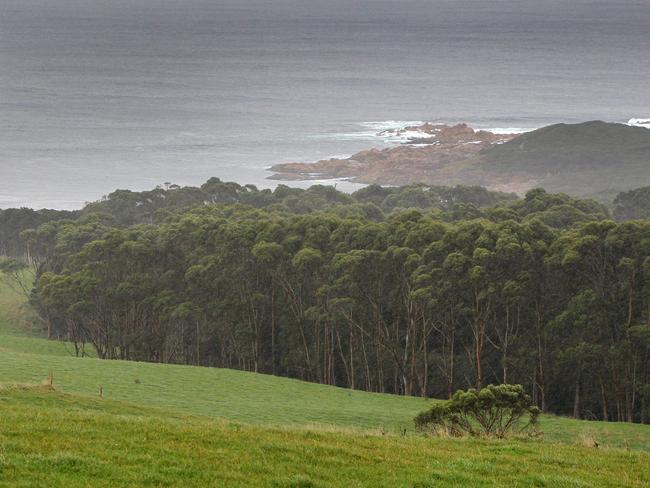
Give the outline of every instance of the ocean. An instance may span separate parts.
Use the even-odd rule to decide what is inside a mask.
[[[466,122],[476,127],[526,130],[557,122],[576,122],[596,119],[625,122],[634,117],[650,117],[650,1],[644,0],[81,0],[2,0],[0,4],[0,208],[19,206],[75,209],[118,188],[147,189],[166,182],[197,185],[211,176],[270,188],[281,182],[268,180],[266,168],[275,163],[315,160],[352,153],[370,147],[386,147],[396,141],[376,136],[382,129],[422,121],[453,123]],[[340,180],[338,189],[355,189],[355,185]]]

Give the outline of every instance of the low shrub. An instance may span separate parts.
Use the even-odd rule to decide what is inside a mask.
[[[417,429],[422,431],[429,430],[454,436],[470,435],[503,438],[514,432],[536,431],[540,410],[532,404],[530,396],[526,394],[521,385],[501,384],[503,385],[490,385],[478,391],[476,389],[458,390],[450,400],[435,403],[431,408],[415,417],[414,421]]]

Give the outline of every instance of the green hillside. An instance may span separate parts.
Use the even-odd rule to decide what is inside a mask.
[[[61,391],[97,397],[101,385],[104,398],[172,409],[184,412],[259,424],[296,424],[327,423],[336,425],[386,429],[411,428],[412,417],[426,407],[426,402],[420,399],[353,391],[287,379],[232,370],[121,361],[103,361],[98,359],[25,353],[3,350],[0,366],[0,383],[41,383],[52,371],[54,378],[54,386]]]
[[[23,335],[13,322],[19,315],[21,297],[5,286],[0,293],[0,352],[0,384],[27,383],[40,383],[52,373],[56,390],[97,397],[101,385],[104,398],[172,409],[184,412],[260,424],[298,424],[325,423],[348,427],[381,428],[394,431],[412,427],[412,417],[427,406],[427,402],[423,399],[368,393],[234,370],[126,361],[104,361],[93,358],[76,358],[72,347],[64,343]]]
[[[297,429],[258,427],[188,416],[106,400],[82,398],[43,390],[0,391],[0,487],[145,487],[152,486],[304,487],[444,487],[453,486],[642,487],[650,483],[650,454],[611,450],[600,450],[530,441],[500,441],[389,436]]]
[[[650,130],[644,128],[596,121],[577,124],[555,124],[524,134],[509,142],[491,147],[481,157],[481,168],[485,171],[518,175],[527,175],[538,180],[537,185],[552,191],[560,191],[575,195],[602,196],[606,194],[612,198],[618,192],[650,184]]]
[[[650,426],[589,422],[546,416],[542,420],[543,438],[494,441],[467,439],[424,438],[413,433],[411,418],[428,404],[423,399],[374,394],[237,371],[210,368],[76,358],[67,344],[49,341],[24,333],[16,324],[20,319],[22,298],[4,287],[0,292],[0,456],[0,487],[153,486],[278,486],[282,487],[355,486],[594,486],[646,486],[650,481]],[[53,372],[55,388],[24,386],[43,382]],[[592,448],[595,440],[601,448]]]
[[[98,398],[101,386],[103,399],[121,401],[193,415],[199,415],[260,425],[320,425],[395,433],[414,430],[412,420],[415,415],[426,408],[430,401],[421,398],[372,393],[235,370],[117,360],[102,360],[90,357],[75,357],[71,346],[63,342],[50,341],[26,333],[16,324],[20,316],[23,297],[3,286],[0,291],[0,385],[41,384],[52,374],[54,387],[59,392]],[[553,416],[543,416],[542,423],[545,440],[579,444],[585,438],[595,438],[602,446],[631,448],[650,451],[650,425],[579,421]]]

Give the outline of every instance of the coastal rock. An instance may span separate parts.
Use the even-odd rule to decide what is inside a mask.
[[[282,180],[299,180],[345,178],[358,183],[393,185],[420,183],[435,185],[480,185],[489,189],[523,194],[531,188],[541,186],[548,190],[580,196],[591,196],[604,200],[619,192],[650,185],[650,130],[640,125],[621,124],[592,121],[578,124],[555,124],[523,134],[497,134],[487,131],[476,131],[465,124],[451,126],[435,124],[428,124],[391,131],[391,135],[405,136],[403,143],[397,147],[364,150],[346,159],[331,159],[310,163],[294,163],[275,165],[271,169],[275,174],[270,178]]]
[[[504,142],[512,138],[508,135],[500,135],[482,130],[476,131],[466,124],[459,124],[451,126],[443,124],[438,124],[426,123],[419,126],[409,126],[402,129],[390,129],[382,132],[380,135],[390,135],[405,136],[410,144],[421,144],[430,141],[429,143],[450,143],[477,142],[489,142],[491,143]]]
[[[452,126],[428,123],[423,125],[388,131],[384,134],[397,135],[408,134],[408,141],[397,147],[364,150],[344,159],[333,158],[312,163],[288,163],[275,165],[270,169],[275,173],[269,178],[281,180],[303,180],[349,178],[354,182],[398,185],[422,182],[433,184],[446,184],[452,182],[460,182],[456,175],[461,172],[464,164],[476,158],[479,153],[495,144],[507,142],[516,136],[512,134],[496,134],[486,131],[476,131],[464,123]]]

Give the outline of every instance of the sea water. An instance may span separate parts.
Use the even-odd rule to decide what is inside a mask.
[[[146,189],[163,183],[198,184],[212,176],[270,188],[280,182],[268,180],[267,167],[275,163],[316,160],[399,143],[399,138],[378,136],[383,130],[422,122],[469,123],[475,127],[522,131],[557,122],[575,122],[596,119],[625,122],[650,118],[650,2],[646,0],[79,0],[1,0],[0,5],[0,207],[18,206],[76,208],[117,188]],[[338,188],[352,189],[356,186],[339,180]]]

